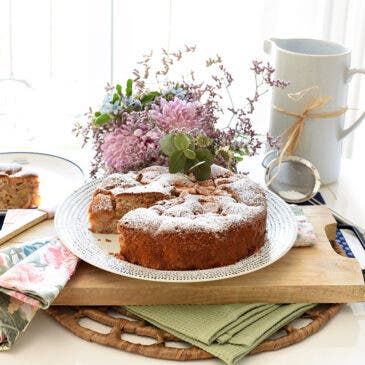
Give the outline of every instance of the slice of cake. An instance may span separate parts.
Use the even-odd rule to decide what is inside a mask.
[[[39,192],[39,185],[38,176],[36,173],[24,170],[21,165],[13,163],[11,164],[6,164],[2,163],[0,166],[0,209],[18,209],[33,208],[38,206],[40,201]]]
[[[217,166],[213,164],[211,178],[205,181],[196,181],[193,175],[170,174],[165,167],[155,166],[142,170],[138,173],[118,174],[109,176],[95,193],[89,208],[89,217],[92,232],[120,232],[120,258],[135,264],[155,269],[172,270],[205,269],[232,264],[258,251],[266,241],[266,225],[267,209],[265,192],[260,186],[246,177]]]
[[[161,200],[170,198],[176,188],[173,184],[174,181],[179,180],[181,184],[188,184],[192,185],[191,181],[184,175],[180,174],[173,175],[168,173],[168,168],[160,166],[152,166],[142,170],[138,173],[132,172],[125,174],[112,174],[106,178],[95,192],[88,210],[90,226],[90,230],[95,233],[118,233],[117,228],[118,221],[129,211],[140,207],[149,207]]]

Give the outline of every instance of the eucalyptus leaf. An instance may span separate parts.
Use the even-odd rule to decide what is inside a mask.
[[[193,160],[196,159],[196,154],[193,150],[187,149],[183,151],[185,156],[189,159]]]
[[[213,162],[214,158],[212,154],[209,150],[204,148],[200,148],[195,151],[197,159],[200,161],[206,161],[209,166],[214,163]]]
[[[202,181],[208,179],[211,173],[211,170],[210,165],[206,164],[194,168],[196,169],[193,170],[194,176],[198,179],[196,180]]]
[[[102,114],[95,120],[95,124],[100,126],[101,125],[108,123],[110,120],[111,119],[109,114]]]
[[[205,161],[201,161],[197,162],[197,160],[193,161],[195,162],[191,167],[190,165],[189,171],[191,171],[198,167],[206,164],[206,162]]]
[[[181,151],[187,150],[189,146],[191,142],[191,141],[189,137],[183,133],[179,132],[181,133],[176,134],[175,138],[174,139],[174,143],[177,149]]]
[[[183,152],[184,151],[175,150],[170,157],[169,164],[169,172],[171,173],[184,172],[184,168],[186,160],[186,158]]]
[[[191,151],[195,151],[195,145],[194,141],[191,141],[191,142],[188,147],[188,149],[193,150]]]
[[[174,144],[174,135],[172,134],[167,134],[162,137],[160,143],[161,149],[164,154],[168,156],[171,156],[174,151],[176,151],[176,148]]]
[[[186,159],[186,162],[184,168],[184,173],[188,173],[191,172],[191,168],[197,163],[197,160]]]

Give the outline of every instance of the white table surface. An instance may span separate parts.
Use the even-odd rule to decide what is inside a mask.
[[[137,365],[141,364],[160,365],[178,362],[152,359],[87,342],[73,335],[58,324],[44,313],[40,312],[30,324],[27,330],[21,337],[10,351],[1,353],[0,358],[2,364],[11,365],[25,365],[29,364],[46,365],[62,365],[131,364]],[[247,364],[264,365],[273,364],[320,365],[327,364],[336,365],[364,363],[365,331],[365,303],[346,304],[341,310],[324,328],[304,341],[290,347],[274,352],[269,352],[247,357],[241,360],[238,364]],[[322,191],[330,206],[365,229],[365,204],[364,185],[365,177],[363,171],[354,167],[349,161],[344,161],[340,181],[329,188],[323,188]],[[360,246],[350,234],[345,234],[354,252],[365,268],[365,254]],[[184,363],[198,365],[223,364],[218,360],[206,360],[202,361],[193,361]],[[256,180],[262,180],[262,170],[258,170],[250,176]],[[252,161],[243,165],[247,169],[251,170],[250,166],[255,162]],[[131,341],[135,340],[130,334],[122,337]],[[99,330],[104,330],[103,326],[99,326]]]

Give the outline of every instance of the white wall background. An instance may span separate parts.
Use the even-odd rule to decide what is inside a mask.
[[[271,36],[280,37],[307,37],[327,39],[344,43],[353,50],[353,66],[365,66],[365,1],[361,0],[193,0],[31,0],[0,0],[0,97],[0,151],[19,148],[50,151],[79,156],[77,143],[71,134],[72,126],[90,106],[97,106],[103,99],[105,82],[123,82],[129,78],[137,60],[150,49],[157,50],[162,47],[172,50],[187,44],[197,44],[202,61],[215,53],[221,54],[236,80],[234,95],[236,99],[248,96],[253,86],[249,67],[252,59],[265,57],[262,53],[262,40]],[[361,161],[364,152],[365,122],[347,142],[346,156]],[[349,107],[365,108],[365,77],[357,76],[352,84]],[[270,101],[268,96],[260,106],[256,118],[256,126],[261,131],[265,131],[268,123],[268,109]],[[348,113],[349,120],[355,119],[356,111]]]

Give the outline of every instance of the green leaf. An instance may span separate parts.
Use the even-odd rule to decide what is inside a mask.
[[[196,159],[196,154],[193,150],[187,149],[183,151],[185,156],[189,159],[193,160]]]
[[[116,86],[116,90],[119,95],[123,94],[122,93],[122,88],[120,84],[117,84]]]
[[[96,111],[94,115],[96,116],[94,117],[99,117],[101,114],[102,113],[98,111],[97,112]]]
[[[195,144],[193,140],[192,140],[188,147],[188,149],[193,150],[191,151],[195,151]]]
[[[196,153],[196,158],[200,161],[206,161],[209,166],[214,163],[213,162],[214,158],[212,154],[209,150],[204,148],[200,148],[195,151]]]
[[[114,101],[120,100],[120,96],[116,93],[114,93],[113,98],[111,103],[113,104],[116,102]]]
[[[171,156],[174,151],[176,151],[176,148],[174,144],[174,135],[172,134],[167,134],[162,137],[160,143],[161,149],[164,154],[168,156]]]
[[[128,97],[132,96],[132,87],[133,83],[132,79],[128,79],[127,81],[126,88],[126,96]]]
[[[189,167],[189,171],[191,171],[200,166],[206,164],[206,161],[201,161],[197,162],[198,160],[193,161],[196,162]]]
[[[185,162],[186,162],[186,158],[183,152],[181,151],[175,150],[170,157],[169,164],[169,172],[171,173],[184,172]]]
[[[176,135],[174,139],[174,143],[177,149],[181,151],[185,150],[189,147],[190,143],[191,142],[189,137],[183,133],[181,132],[177,134]]]
[[[95,121],[95,124],[98,125],[102,125],[108,123],[110,120],[111,119],[109,114],[104,114],[100,115]]]
[[[194,176],[198,179],[196,180],[202,181],[208,179],[211,173],[211,170],[210,165],[206,164],[204,164],[202,165],[197,167],[193,170]]]
[[[196,164],[197,160],[186,159],[186,162],[184,168],[184,172],[187,173],[191,172],[191,168]]]
[[[198,180],[203,181],[201,180],[206,180],[210,175],[211,171],[211,167],[214,158],[212,154],[208,149],[204,148],[200,148],[195,151],[196,155],[196,163],[192,166],[190,167],[190,171],[192,171],[197,179]]]
[[[160,93],[156,91],[153,91],[149,93],[144,95],[140,100],[142,104],[147,104],[151,102],[157,97],[161,95]]]

